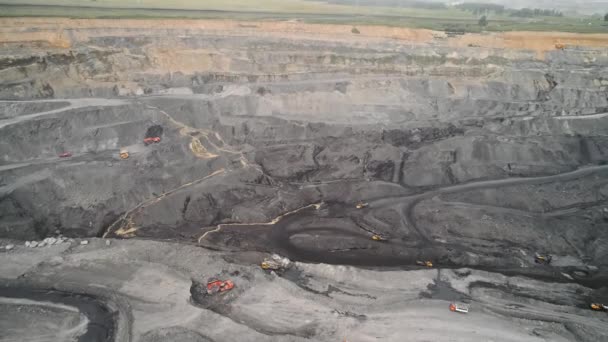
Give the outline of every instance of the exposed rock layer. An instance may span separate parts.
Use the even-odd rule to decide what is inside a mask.
[[[215,248],[280,250],[299,258],[343,263],[408,264],[420,258],[434,258],[446,264],[511,269],[532,265],[535,250],[558,254],[567,273],[585,269],[579,280],[596,284],[606,275],[606,223],[607,171],[603,166],[569,174],[577,169],[600,165],[608,161],[608,52],[600,47],[531,50],[499,49],[494,42],[506,36],[478,37],[483,46],[469,46],[429,31],[396,31],[394,38],[382,38],[375,27],[357,36],[336,26],[319,35],[318,27],[295,24],[289,32],[272,32],[265,23],[255,27],[197,21],[189,27],[178,24],[142,29],[146,24],[131,23],[99,29],[96,21],[75,21],[53,32],[53,20],[25,34],[9,26],[2,27],[3,52],[0,58],[0,118],[1,236],[25,239],[41,237],[56,230],[75,236],[112,234],[123,237],[143,236],[192,240]],[[162,126],[161,143],[145,146],[142,141],[151,127]],[[369,239],[375,232],[389,236],[389,244],[377,244]],[[122,161],[118,156],[119,148],[129,149],[130,158]],[[353,208],[358,201],[371,202],[364,211]],[[520,182],[481,182],[528,177]],[[67,150],[74,155],[63,160],[57,156]],[[587,38],[602,46],[601,37]],[[326,203],[316,210],[310,204]]]

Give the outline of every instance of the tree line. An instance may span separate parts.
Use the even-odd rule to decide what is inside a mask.
[[[519,10],[510,10],[510,16],[515,17],[535,17],[540,16],[559,17],[563,17],[563,13],[557,10],[549,9],[527,8],[523,8]]]
[[[445,9],[449,7],[444,3],[432,2],[427,2],[423,0],[325,0],[325,2],[334,4],[347,5],[372,6],[399,7],[413,8],[434,9]]]
[[[516,9],[508,9],[501,5],[485,3],[464,3],[455,6],[455,7],[465,11],[471,12],[476,15],[487,14],[491,12],[498,14],[508,13],[511,17],[534,17],[541,16],[562,17],[563,13],[557,10],[551,9],[528,8]]]
[[[502,5],[493,4],[485,3],[463,3],[455,6],[455,7],[465,11],[471,12],[477,15],[492,12],[499,14],[505,13],[506,8]]]

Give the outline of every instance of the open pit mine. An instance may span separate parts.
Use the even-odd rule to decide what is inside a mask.
[[[442,32],[387,27],[308,24],[297,22],[246,22],[202,20],[89,20],[4,18],[0,22],[0,341],[142,341],[217,341],[608,341],[608,262],[608,35],[553,33],[483,33],[451,37]]]

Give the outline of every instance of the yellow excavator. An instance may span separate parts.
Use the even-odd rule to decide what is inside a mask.
[[[284,271],[291,267],[291,262],[288,258],[282,257],[274,253],[270,258],[266,258],[260,265],[261,268],[268,271]]]
[[[280,268],[280,264],[279,266],[278,263],[271,261],[263,261],[260,266],[261,266],[262,269],[267,270],[277,270]]]

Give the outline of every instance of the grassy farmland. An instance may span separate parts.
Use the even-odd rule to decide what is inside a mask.
[[[13,17],[41,16],[83,18],[170,18],[258,20],[275,20],[296,19],[316,23],[334,23],[358,25],[383,25],[441,30],[458,28],[468,32],[521,30],[540,31],[562,31],[586,33],[608,33],[608,24],[603,18],[582,16],[518,18],[490,13],[488,17],[488,25],[483,28],[478,25],[479,16],[455,8],[433,9],[338,5],[306,0],[138,0],[0,0],[0,16]]]

